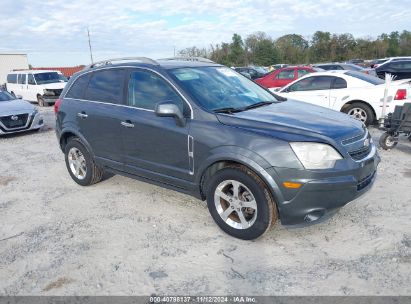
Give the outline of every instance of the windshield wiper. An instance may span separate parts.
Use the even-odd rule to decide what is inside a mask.
[[[260,107],[262,106],[269,105],[275,102],[272,101],[261,101],[263,102],[258,102],[254,104],[247,106],[241,109],[243,110],[247,110]]]
[[[226,107],[224,108],[220,108],[213,110],[213,112],[218,113],[226,113],[231,114],[236,112],[240,112],[244,110],[243,108],[236,108],[230,107]]]

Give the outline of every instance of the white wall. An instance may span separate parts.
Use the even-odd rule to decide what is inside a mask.
[[[29,69],[28,61],[27,56],[26,54],[1,54],[0,52],[0,85],[6,82],[6,78],[8,73],[16,69]]]

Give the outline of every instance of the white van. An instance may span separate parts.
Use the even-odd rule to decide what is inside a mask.
[[[18,71],[10,72],[7,76],[7,81],[6,85],[9,92],[15,96],[20,96],[25,100],[34,102],[38,102],[39,106],[44,106],[55,103],[65,86],[66,82],[58,71],[46,70],[27,70],[25,71]]]

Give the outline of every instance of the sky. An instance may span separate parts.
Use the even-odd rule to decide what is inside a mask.
[[[234,32],[244,37],[258,31],[264,31],[273,38],[292,33],[300,34],[309,39],[316,30],[327,31],[334,33],[351,33],[357,38],[376,37],[380,34],[394,31],[411,30],[411,0],[390,1],[386,0],[270,0],[159,0],[155,1],[143,0],[118,0],[112,1],[90,0],[2,0],[0,11],[0,52],[20,52],[28,54],[29,63],[36,67],[45,66],[70,66],[90,63],[90,56],[87,33],[89,27],[94,61],[127,56],[145,56],[153,58],[169,57],[174,55],[174,49],[178,50],[193,46],[204,47],[224,41],[230,41]]]

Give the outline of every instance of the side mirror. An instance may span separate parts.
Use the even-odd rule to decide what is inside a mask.
[[[16,95],[17,99],[22,99],[22,96],[20,95]]]
[[[160,117],[174,117],[176,121],[176,124],[182,127],[186,125],[186,120],[183,114],[177,105],[176,105],[170,101],[164,101],[156,104],[155,109],[155,114]]]

